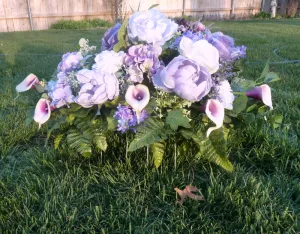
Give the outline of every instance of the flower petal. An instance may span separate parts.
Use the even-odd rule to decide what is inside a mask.
[[[225,113],[223,105],[217,100],[213,99],[209,99],[206,104],[205,111],[205,112],[209,119],[215,123],[217,125],[214,127],[210,127],[207,132],[207,137],[209,137],[210,133],[214,130],[218,129],[218,128],[222,127]]]
[[[16,91],[19,92],[23,92],[28,90],[34,86],[34,84],[38,84],[39,82],[39,81],[36,75],[33,74],[29,74],[20,84],[16,86]]]

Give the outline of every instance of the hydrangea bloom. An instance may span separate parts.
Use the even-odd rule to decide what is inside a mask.
[[[186,58],[182,56],[178,56],[173,59],[168,65],[167,67],[163,68],[153,76],[153,82],[156,87],[165,91],[168,92],[174,91],[177,95],[184,99],[191,101],[199,101],[208,94],[212,86],[212,81],[211,76],[207,69],[207,68],[201,66],[194,61]]]
[[[109,51],[107,50],[102,52],[95,57],[95,63],[92,68],[94,70],[98,72],[107,73],[115,73],[122,67],[123,63],[124,52],[122,51],[121,51],[117,53],[113,51]]]
[[[120,23],[117,23],[115,26],[109,29],[105,32],[104,36],[101,41],[101,49],[102,51],[107,50],[112,50],[114,45],[118,43],[118,32],[121,25]]]
[[[162,51],[161,47],[157,46],[143,45],[137,45],[129,48],[128,52],[125,56],[124,61],[125,65],[128,67],[129,79],[130,81],[135,82],[141,83],[143,80],[143,73],[149,71],[150,71],[153,75],[160,66],[160,62],[158,58]]]
[[[232,110],[233,108],[233,102],[235,98],[232,92],[231,86],[227,80],[223,80],[225,81],[218,82],[218,83],[214,85],[214,87],[216,91],[215,99],[216,99],[222,104],[225,109]]]
[[[58,72],[69,72],[77,70],[81,68],[82,68],[82,64],[83,56],[78,52],[70,52],[65,54],[62,56],[62,60],[58,65],[58,69],[57,67]]]
[[[178,25],[173,21],[167,18],[163,15],[161,11],[155,9],[151,9],[145,12],[137,12],[132,15],[129,21],[128,26],[128,35],[129,39],[133,42],[145,42],[151,44],[164,45],[166,41],[170,40],[174,35],[177,31]]]
[[[80,90],[76,99],[76,103],[77,103],[85,108],[89,108],[96,104],[103,104],[108,100],[112,100],[119,95],[119,82],[114,74],[102,73],[85,69],[78,71],[79,75],[77,75],[77,79],[81,82],[81,86]]]
[[[118,120],[118,126],[117,130],[123,133],[127,131],[127,130],[131,130],[135,131],[135,128],[134,128],[137,124],[138,121],[137,120],[136,112],[132,110],[129,106],[122,106],[120,103],[117,108],[117,110],[114,115],[114,118]],[[140,118],[140,122],[142,122],[147,118],[149,117],[145,109],[141,113]]]

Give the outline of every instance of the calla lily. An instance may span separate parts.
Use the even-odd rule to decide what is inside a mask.
[[[134,85],[130,85],[127,90],[125,97],[126,101],[136,112],[137,119],[138,125],[140,121],[140,119],[141,111],[146,107],[149,102],[150,98],[150,95],[148,87],[144,85],[140,84],[139,84],[135,86]]]
[[[49,117],[50,119],[51,112],[50,101],[46,99],[42,98],[38,101],[38,102],[35,109],[34,116],[34,121],[38,123],[40,129],[41,125],[48,121]]]
[[[20,84],[16,86],[16,90],[19,94],[19,92],[23,92],[28,90],[31,89],[36,83],[36,85],[39,84],[39,81],[36,75],[32,74],[29,74]]]
[[[209,137],[210,133],[214,130],[218,129],[218,128],[222,127],[225,113],[223,105],[217,100],[213,99],[209,99],[206,104],[205,107],[205,112],[209,119],[215,123],[217,125],[214,127],[210,127],[207,132],[207,137]]]
[[[272,102],[271,90],[269,86],[265,84],[262,85],[257,87],[256,87],[246,92],[246,95],[249,97],[262,101],[265,105],[269,106],[271,110],[273,109]]]

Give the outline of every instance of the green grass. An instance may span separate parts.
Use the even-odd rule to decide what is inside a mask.
[[[103,19],[92,19],[90,20],[60,20],[51,25],[51,28],[54,29],[85,29],[101,27],[109,27],[113,24]]]
[[[49,79],[61,57],[53,55],[74,50],[80,37],[89,38],[92,45],[99,45],[99,40],[103,34],[103,30],[51,30],[36,32],[21,32],[0,34],[0,54],[12,54],[0,57],[0,155],[0,233],[300,233],[300,227],[300,96],[300,64],[271,64],[271,70],[277,72],[283,80],[272,85],[273,93],[274,112],[284,114],[284,124],[274,131],[267,123],[261,130],[255,124],[235,134],[230,140],[230,159],[234,164],[236,170],[232,173],[228,173],[216,166],[203,161],[197,162],[192,155],[179,155],[176,172],[171,148],[159,171],[147,166],[145,150],[130,154],[125,159],[124,144],[116,151],[101,155],[95,155],[89,160],[76,156],[67,149],[54,150],[52,145],[43,147],[46,135],[45,128],[38,130],[36,124],[26,128],[24,123],[27,105],[34,106],[37,98],[34,93],[23,94],[16,101],[14,87],[30,72],[35,73],[40,78]],[[214,31],[220,30],[236,38],[236,45],[244,44],[248,46],[248,61],[243,76],[250,79],[257,78],[265,64],[250,62],[281,61],[272,51],[279,48],[279,55],[288,59],[300,59],[300,20],[256,21],[220,22],[213,24]],[[207,201],[187,200],[183,206],[176,205],[175,187],[183,188],[186,184],[192,184],[201,189]],[[49,54],[41,56],[26,54]]]

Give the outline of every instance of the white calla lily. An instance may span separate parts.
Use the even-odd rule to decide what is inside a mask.
[[[140,115],[142,110],[146,107],[149,102],[150,98],[150,95],[148,87],[144,85],[140,84],[136,85],[137,86],[131,85],[129,86],[125,95],[125,99],[126,101],[136,112],[138,124],[139,124],[140,120]]]
[[[35,109],[34,116],[34,121],[38,123],[40,129],[41,125],[48,121],[49,117],[50,119],[51,112],[50,101],[44,98],[41,98],[38,102]]]
[[[217,100],[213,99],[209,99],[206,104],[205,108],[205,112],[209,119],[215,123],[217,125],[214,127],[210,127],[207,132],[207,137],[209,137],[210,133],[215,130],[222,127],[225,114],[224,108],[222,104]]]
[[[210,73],[211,74],[215,73],[219,68],[219,53],[217,49],[206,40],[205,39],[194,42],[190,39],[189,38],[184,36],[181,40],[178,49],[180,54],[185,57],[191,59],[195,61],[200,65],[206,67]]]

